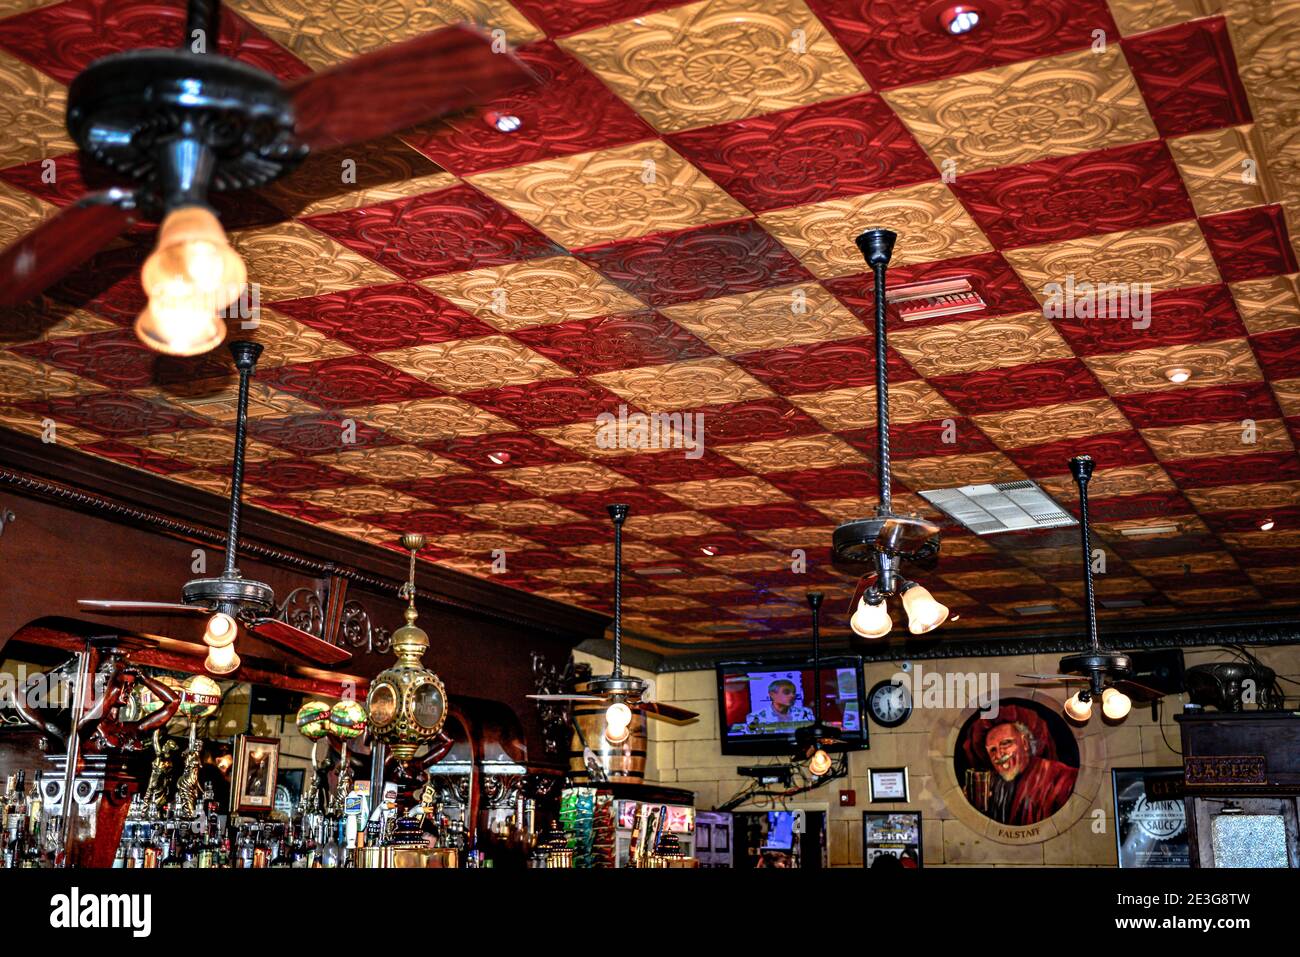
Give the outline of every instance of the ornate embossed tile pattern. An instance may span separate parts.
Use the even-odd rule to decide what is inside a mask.
[[[221,51],[286,80],[458,19],[501,30],[544,85],[359,148],[321,152],[269,189],[213,198],[260,291],[260,321],[230,325],[267,346],[251,396],[249,503],[390,546],[403,529],[432,535],[431,560],[562,601],[608,612],[611,550],[604,504],[627,500],[629,565],[680,568],[680,574],[625,577],[629,628],[659,648],[804,638],[803,592],[818,586],[842,609],[852,586],[824,561],[832,527],[875,508],[873,281],[851,240],[872,225],[899,231],[890,285],[964,278],[980,298],[975,310],[918,319],[888,308],[895,503],[933,516],[921,489],[1033,478],[1068,509],[1078,507],[1067,458],[1091,453],[1098,544],[1110,557],[1098,593],[1144,602],[1103,616],[1199,618],[1236,609],[1294,607],[1300,558],[1300,284],[1293,237],[1300,212],[1300,135],[1294,122],[1300,17],[1274,3],[1277,23],[1263,23],[1236,0],[1005,0],[991,29],[954,40],[925,19],[928,4],[854,0],[396,0],[379,6],[338,0],[234,0],[223,9]],[[137,276],[155,227],[143,223],[36,301],[0,318],[0,425],[222,495],[229,480],[234,375],[225,351],[178,361],[146,352],[128,329],[144,303]],[[9,242],[89,187],[63,126],[66,83],[93,58],[118,50],[177,42],[181,7],[120,0],[0,4],[0,241]],[[963,617],[952,626],[1007,634],[1078,624],[1081,600],[1073,530],[979,538],[949,525],[931,587]],[[519,116],[522,128],[506,135],[484,119],[489,110]],[[1058,614],[1024,618],[1016,608],[1046,601]],[[1122,532],[1172,523],[1177,530],[1139,538]],[[492,576],[496,548],[507,549],[508,574]]]

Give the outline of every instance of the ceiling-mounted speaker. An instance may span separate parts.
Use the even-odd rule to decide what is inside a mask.
[[[1166,695],[1180,695],[1185,689],[1184,678],[1185,662],[1183,649],[1176,648],[1147,651],[1136,651],[1128,653],[1131,663],[1131,671],[1127,677],[1133,681]]]

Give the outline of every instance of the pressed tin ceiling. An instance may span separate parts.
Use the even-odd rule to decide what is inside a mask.
[[[1300,601],[1300,297],[1292,236],[1300,210],[1299,5],[1231,0],[1002,0],[997,21],[958,40],[921,23],[922,4],[855,0],[388,0],[235,0],[223,11],[223,51],[287,79],[461,19],[503,31],[545,85],[444,124],[314,158],[272,188],[220,198],[222,218],[260,291],[262,358],[253,393],[247,498],[258,505],[391,548],[408,529],[431,536],[431,560],[562,601],[609,612],[612,547],[605,502],[628,501],[626,612],[633,631],[667,649],[799,637],[807,627],[805,590],[829,592],[828,632],[845,632],[851,584],[827,567],[832,527],[874,508],[874,372],[870,279],[852,238],[868,226],[898,230],[892,282],[966,276],[985,305],[977,311],[909,322],[890,316],[895,502],[937,518],[917,490],[1032,479],[1073,509],[1067,458],[1086,451],[1098,461],[1091,492],[1098,544],[1108,555],[1098,597],[1138,605],[1100,614],[1129,622],[1294,611]],[[53,418],[60,443],[221,494],[233,443],[234,374],[223,350],[195,360],[163,360],[138,345],[129,326],[145,302],[137,276],[153,230],[143,226],[0,326],[0,425],[32,434]],[[7,244],[83,191],[83,176],[62,125],[65,85],[92,59],[122,49],[175,44],[184,23],[180,3],[0,0],[0,243]],[[942,628],[1027,632],[1081,620],[1077,529],[976,536],[948,526],[939,566],[925,581],[961,617]],[[703,414],[704,453],[601,447],[597,415],[627,410]],[[1043,315],[1048,288],[1067,281],[1150,284],[1151,321]],[[490,110],[522,119],[520,131],[503,134],[483,118]],[[1192,370],[1182,385],[1165,376],[1175,366]]]

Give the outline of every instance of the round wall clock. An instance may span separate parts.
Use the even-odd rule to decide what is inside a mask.
[[[870,715],[875,722],[882,727],[893,728],[902,725],[912,714],[912,702],[909,689],[888,679],[876,683],[868,693],[867,702]]]

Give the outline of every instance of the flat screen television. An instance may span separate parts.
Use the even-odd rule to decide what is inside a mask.
[[[719,722],[722,753],[738,755],[792,755],[798,730],[814,723],[816,693],[813,662],[805,657],[767,661],[723,661],[716,665],[718,692]],[[852,656],[824,657],[821,662],[821,714],[823,724],[837,728],[851,749],[862,749],[868,746],[864,683],[861,658]]]

